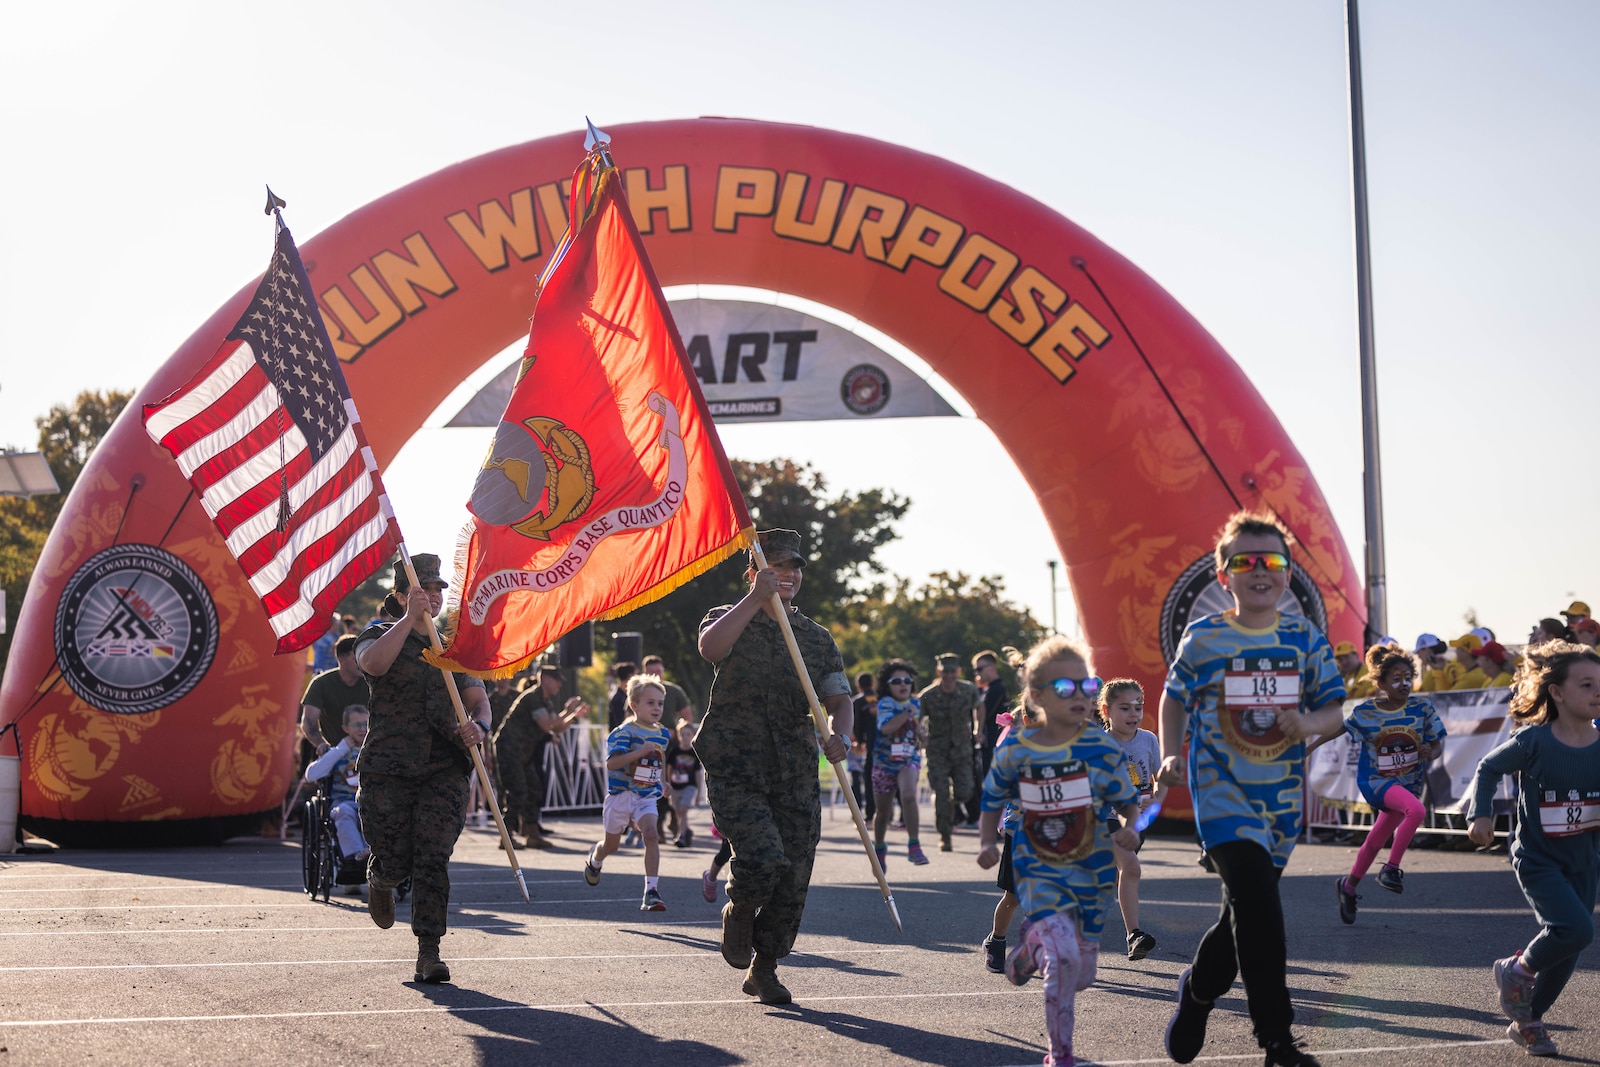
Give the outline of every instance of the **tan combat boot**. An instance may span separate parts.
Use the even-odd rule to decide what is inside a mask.
[[[753,952],[753,926],[757,910],[754,906],[737,904],[730,901],[722,908],[722,934],[721,951],[726,962],[732,967],[742,970],[749,966]]]
[[[748,995],[756,996],[762,1004],[777,1005],[784,1005],[792,1003],[792,997],[789,990],[781,983],[776,974],[777,961],[757,954],[752,960],[742,989]]]
[[[415,971],[415,980],[422,983],[433,984],[449,982],[451,976],[448,966],[440,959],[439,938],[418,937],[419,948]]]

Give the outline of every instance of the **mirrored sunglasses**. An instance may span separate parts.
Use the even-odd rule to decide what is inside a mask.
[[[1230,574],[1243,574],[1253,571],[1259,563],[1269,573],[1279,573],[1288,570],[1290,563],[1288,555],[1280,552],[1262,552],[1258,553],[1236,553],[1227,560],[1226,569]]]
[[[887,680],[887,685],[898,685],[902,684],[909,685],[913,684],[914,679],[902,676],[897,676]]]
[[[1052,690],[1059,699],[1068,699],[1076,693],[1091,699],[1098,694],[1102,686],[1102,679],[1092,676],[1084,679],[1058,678],[1034,688]]]

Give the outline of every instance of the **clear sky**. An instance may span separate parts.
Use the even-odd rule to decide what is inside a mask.
[[[261,185],[271,181],[301,242],[378,196],[462,158],[581,126],[718,114],[803,123],[860,133],[942,156],[1019,188],[1097,234],[1170,290],[1245,368],[1306,456],[1358,560],[1362,550],[1361,462],[1343,6],[1334,0],[1100,3],[611,3],[176,3],[7,4],[0,12],[0,185],[5,245],[0,261],[0,444],[32,446],[34,417],[85,388],[137,388],[222,302],[261,273],[271,247]],[[1600,602],[1600,560],[1586,531],[1600,528],[1595,474],[1595,321],[1599,236],[1600,4],[1554,1],[1523,5],[1418,0],[1367,4],[1362,13],[1392,631],[1409,643],[1423,628],[1454,636],[1468,607],[1511,640],[1576,596]],[[913,578],[943,569],[1004,576],[1010,595],[1049,619],[1048,559],[1058,555],[1031,495],[986,427],[970,419],[728,428],[730,455],[810,458],[837,488],[890,486],[915,502],[885,560]],[[402,453],[387,476],[411,546],[448,551],[486,439],[475,431],[438,429],[468,390],[460,391]]]

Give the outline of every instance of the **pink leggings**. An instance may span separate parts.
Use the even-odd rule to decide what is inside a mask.
[[[1085,990],[1093,983],[1097,971],[1098,944],[1085,938],[1081,932],[1075,911],[1049,915],[1031,924],[1024,935],[1031,942],[1032,953],[1044,980],[1047,1030],[1051,1048],[1050,1057],[1045,1063],[1065,1066],[1073,1063],[1072,1046],[1076,993]]]
[[[1396,784],[1387,789],[1382,798],[1382,810],[1378,814],[1373,828],[1358,851],[1348,878],[1352,884],[1365,875],[1380,849],[1392,833],[1394,841],[1388,865],[1398,867],[1415,832],[1424,818],[1425,810],[1420,800],[1403,786]]]

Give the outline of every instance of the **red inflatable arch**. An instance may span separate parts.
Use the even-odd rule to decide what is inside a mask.
[[[1053,210],[983,176],[927,154],[829,130],[739,120],[699,119],[614,127],[613,144],[633,210],[662,284],[728,283],[796,294],[850,313],[910,347],[959,391],[996,434],[1031,485],[1056,536],[1101,674],[1129,674],[1158,686],[1175,634],[1216,595],[1204,560],[1223,517],[1240,505],[1272,508],[1300,538],[1293,592],[1333,639],[1360,640],[1361,623],[1349,600],[1360,581],[1322,496],[1283,428],[1232,360],[1171,296],[1120,255]],[[148,381],[89,462],[46,546],[29,592],[0,692],[0,722],[21,721],[24,824],[64,840],[154,841],[223,833],[279,803],[291,778],[303,659],[268,655],[274,643],[263,613],[172,460],[142,432],[136,412],[181,384],[214,352],[253,291],[254,281],[214,314]],[[305,261],[380,464],[386,464],[465,375],[526,333],[536,274],[565,225],[562,185],[582,152],[579,133],[500,150],[430,175],[359,210],[305,244]],[[119,602],[132,605],[145,626],[124,643],[85,648],[83,622]],[[137,599],[119,595],[141,574]]]

